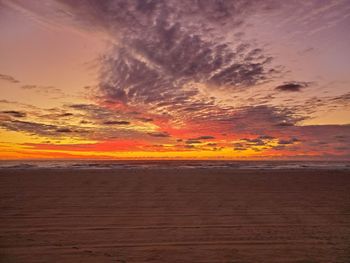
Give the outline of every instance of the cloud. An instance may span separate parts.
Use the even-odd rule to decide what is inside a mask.
[[[292,127],[297,124],[305,118],[295,114],[295,112],[288,109],[275,106],[261,105],[257,106],[250,106],[244,107],[235,111],[232,115],[221,120],[226,122],[229,121],[234,125],[234,130],[238,132],[249,132],[257,135],[270,133],[273,131],[280,130],[282,126],[287,128]]]
[[[0,126],[8,130],[15,131],[21,131],[32,134],[48,136],[48,135],[52,135],[56,134],[56,130],[60,128],[58,126],[34,122],[24,121],[12,120],[8,120],[10,121],[4,121],[0,123]]]
[[[309,84],[305,82],[290,82],[288,83],[286,83],[278,86],[274,89],[281,91],[290,92],[298,92],[305,88],[309,86]]]
[[[118,124],[119,121],[115,121],[112,119],[124,119],[124,116],[127,120],[128,119],[128,115],[123,113],[119,110],[108,109],[108,108],[95,104],[90,103],[92,104],[76,104],[66,105],[66,108],[71,111],[72,109],[76,111],[76,112],[75,116],[80,117],[86,121],[87,118],[90,121],[103,124],[105,122],[106,125],[109,125]],[[108,121],[103,121],[105,120],[110,120]]]
[[[56,132],[61,133],[69,133],[73,132],[71,129],[67,128],[60,128],[56,130]]]
[[[12,131],[22,132],[26,133],[30,135],[37,135],[46,137],[50,137],[59,139],[66,136],[69,133],[71,137],[81,138],[85,138],[89,130],[85,128],[73,126],[67,127],[64,125],[47,124],[45,123],[29,121],[15,120],[8,119],[6,120],[0,120],[0,127],[7,130]]]
[[[128,121],[106,121],[102,123],[105,125],[128,125],[131,123]]]
[[[274,136],[266,135],[260,135],[258,138],[262,140],[271,140],[276,138]]]
[[[52,109],[40,110],[35,111],[37,112],[32,112],[32,115],[34,115],[39,118],[46,121],[59,121],[64,122],[67,120],[72,120],[76,118],[77,116],[71,112],[69,112],[63,109],[57,108],[50,108]]]
[[[240,146],[237,146],[233,148],[235,152],[236,151],[244,151],[248,149],[249,148],[247,148],[243,146],[239,147]]]
[[[153,137],[164,137],[162,138],[170,137],[170,135],[166,132],[151,132],[147,134]]]
[[[187,115],[200,110],[214,106],[214,99],[200,98],[200,92],[197,86],[203,84],[220,89],[224,86],[228,88],[249,87],[269,78],[267,66],[269,60],[265,58],[261,61],[251,61],[251,57],[247,58],[243,50],[239,56],[243,59],[235,59],[232,54],[238,51],[226,45],[222,46],[216,46],[210,43],[197,44],[199,38],[190,39],[185,43],[174,41],[174,47],[161,47],[165,43],[157,42],[143,43],[143,39],[140,35],[141,43],[137,46],[137,50],[116,47],[110,55],[102,63],[103,67],[99,86],[100,96],[110,101],[131,106],[147,107],[150,111],[157,112],[162,108],[167,111],[181,111]],[[258,57],[265,57],[261,53]],[[180,31],[180,35],[185,33]],[[182,37],[192,37],[186,35]]]
[[[59,117],[69,117],[74,116],[74,114],[69,112],[65,112],[67,113],[63,113],[59,115],[57,116]]]
[[[184,145],[183,147],[189,149],[194,149],[197,147],[191,144],[188,145]]]
[[[269,10],[273,7],[270,1],[197,1],[193,2],[172,0],[168,1],[111,1],[83,0],[78,2],[70,0],[52,1],[51,10],[43,5],[34,4],[30,5],[23,1],[16,1],[17,4],[28,8],[31,12],[39,14],[46,21],[71,22],[75,26],[107,33],[114,47],[101,58],[101,70],[95,98],[103,102],[108,101],[112,104],[124,104],[131,108],[140,108],[152,114],[159,115],[167,114],[172,116],[175,122],[188,118],[207,117],[212,112],[222,110],[215,99],[203,96],[199,87],[204,84],[213,91],[223,89],[232,90],[250,87],[270,80],[278,69],[271,65],[273,58],[261,47],[242,38],[241,34],[236,34],[246,22],[248,17],[258,11]],[[227,32],[231,32],[232,39],[227,38]]]
[[[288,140],[286,139],[280,139],[278,142],[279,145],[286,145],[295,144],[293,143],[300,141],[296,138],[292,138]]]
[[[101,129],[109,130],[113,129],[114,133],[119,133],[123,127],[121,126],[128,126],[129,133],[136,126],[145,128],[156,127],[151,124],[155,119],[148,117],[147,113],[144,115],[141,113],[133,111],[129,111],[124,109],[116,108],[110,108],[103,105],[94,104],[90,103],[91,104],[74,104],[66,105],[66,108],[70,110],[70,111],[74,110],[76,112],[74,114],[75,118],[81,118],[80,122],[83,124],[94,123],[95,125],[99,125]],[[120,128],[111,128],[114,126],[119,126]],[[144,131],[144,136],[146,133]]]
[[[254,139],[241,139],[244,140],[249,143],[248,144],[248,145],[261,146],[265,145],[265,143],[262,139],[258,138]]]
[[[188,144],[198,144],[203,143],[201,141],[192,139],[188,139],[190,140],[186,140],[185,143]]]
[[[144,112],[152,116],[153,122],[165,118],[178,125],[191,122],[213,121],[222,123],[225,118],[233,120],[245,111],[220,104],[216,98],[203,95],[201,86],[205,86],[212,91],[224,89],[228,90],[245,89],[270,80],[278,69],[271,65],[273,59],[263,48],[244,40],[237,33],[246,22],[247,18],[257,11],[270,10],[273,6],[270,1],[196,1],[190,3],[186,1],[108,1],[80,1],[78,6],[75,1],[61,0],[59,6],[68,13],[76,25],[93,28],[107,33],[115,45],[101,59],[101,69],[95,97],[101,105],[108,100],[110,106],[117,105]],[[93,119],[101,119],[112,117],[109,111],[90,105],[72,105],[72,107],[89,113]],[[232,32],[233,39],[227,39],[227,32]],[[35,6],[40,9],[45,7]]]
[[[62,97],[66,96],[65,95],[65,93],[60,89],[56,87],[52,86],[47,86],[29,85],[25,85],[20,87],[23,88],[21,89],[32,91],[42,95],[52,95]]]
[[[215,139],[215,137],[214,136],[204,135],[205,136],[200,136],[195,138],[191,138],[188,140],[204,140]]]
[[[348,93],[345,93],[341,95],[333,97],[329,99],[330,101],[331,102],[342,105],[342,106],[349,105],[350,103],[350,92],[346,92]]]
[[[0,74],[0,80],[10,82],[8,83],[12,83],[15,84],[20,82],[20,81],[9,75],[4,74]]]
[[[233,146],[234,151],[243,151],[248,149],[249,148],[244,145],[246,144],[238,143],[234,143]]]
[[[290,122],[286,120],[283,120],[283,121],[276,124],[276,126],[283,127],[290,127],[295,125],[295,124],[294,122]]]
[[[136,119],[144,122],[151,122],[155,119],[151,118],[146,118],[140,117],[142,118],[138,118]]]
[[[9,115],[13,117],[22,118],[26,117],[28,115],[24,112],[11,110],[9,111],[3,111],[0,113],[4,114]]]

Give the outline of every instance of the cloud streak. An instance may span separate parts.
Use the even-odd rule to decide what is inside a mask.
[[[14,84],[20,83],[20,81],[9,75],[4,74],[0,74],[0,82],[1,80],[4,81]]]
[[[309,86],[309,84],[304,82],[289,82],[291,83],[287,83],[277,86],[275,89],[279,91],[292,92],[298,92],[305,88]]]

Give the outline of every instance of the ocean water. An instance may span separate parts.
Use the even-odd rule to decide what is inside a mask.
[[[209,168],[224,169],[301,169],[350,169],[350,161],[226,161],[198,160],[145,160],[122,160],[124,161],[116,160],[24,160],[19,161],[17,160],[5,161],[0,161],[0,169],[170,169],[174,168],[187,169],[205,169]]]

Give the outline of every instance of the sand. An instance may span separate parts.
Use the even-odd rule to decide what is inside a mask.
[[[1,169],[0,174],[0,202],[1,207],[0,254],[1,262],[193,262],[350,262],[350,172],[331,170],[267,170],[199,169],[99,170]]]

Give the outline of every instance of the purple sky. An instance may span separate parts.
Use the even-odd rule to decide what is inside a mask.
[[[327,1],[247,1],[115,0],[100,1],[96,0],[0,0],[0,142],[1,158],[204,158],[217,159],[256,158],[309,158],[348,159],[350,155],[350,111],[349,106],[350,84],[350,2],[345,0]]]

